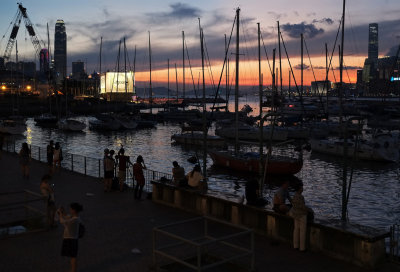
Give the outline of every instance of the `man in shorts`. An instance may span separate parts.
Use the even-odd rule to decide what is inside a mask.
[[[129,156],[125,156],[124,154],[124,150],[122,147],[119,151],[117,156],[116,157],[117,161],[118,159],[118,176],[120,189],[121,193],[123,190],[123,186],[126,179],[126,174],[127,164],[133,165],[130,161],[130,160]]]

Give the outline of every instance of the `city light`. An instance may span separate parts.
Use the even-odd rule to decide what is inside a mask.
[[[1,88],[1,90],[5,91],[7,89],[5,85],[2,85]]]
[[[31,91],[32,87],[29,85],[27,85],[26,88],[26,90]]]

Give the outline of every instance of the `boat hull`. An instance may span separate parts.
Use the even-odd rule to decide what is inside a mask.
[[[257,174],[259,173],[260,167],[259,159],[252,156],[253,158],[248,157],[244,156],[234,156],[227,152],[213,151],[209,151],[208,153],[212,159],[215,165],[225,167],[237,171],[249,172]],[[267,169],[267,174],[280,175],[292,175],[297,173],[301,171],[303,163],[302,160],[300,160],[284,157],[271,157],[268,162]],[[265,158],[263,161],[263,165],[265,165]]]
[[[204,142],[204,139],[202,134],[197,133],[193,134],[188,133],[184,133],[182,134],[175,134],[171,136],[171,139],[180,144],[188,145],[203,146]],[[225,147],[226,143],[224,139],[220,137],[216,136],[207,135],[207,146],[210,147]]]

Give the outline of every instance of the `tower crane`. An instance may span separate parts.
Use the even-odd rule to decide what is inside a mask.
[[[26,28],[36,52],[36,54],[38,57],[41,49],[41,45],[39,40],[34,29],[33,25],[28,16],[26,8],[22,6],[22,3],[17,3],[18,5],[18,9],[15,18],[12,30],[7,44],[4,53],[3,58],[7,60],[9,59],[14,45],[16,41],[16,39],[21,22],[23,20]]]

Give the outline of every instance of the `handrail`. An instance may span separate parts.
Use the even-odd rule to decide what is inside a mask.
[[[61,167],[72,171],[78,173],[89,176],[98,178],[102,178],[103,166],[103,158],[98,158],[90,157],[82,155],[75,154],[68,152],[63,152],[63,159],[61,163]],[[164,177],[168,179],[172,179],[172,174],[160,172],[155,170],[147,169],[142,169],[145,176],[145,185],[144,190],[149,192],[152,188],[150,183],[152,180],[159,179],[162,177]],[[34,145],[30,145],[31,154],[31,158],[37,160],[41,162],[46,162],[47,159],[46,154],[46,147],[42,147]],[[7,140],[2,147],[4,151],[17,153],[16,145],[16,141]],[[133,171],[130,171],[129,167],[126,168],[128,169],[125,182],[128,186],[133,184]]]

